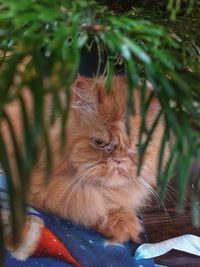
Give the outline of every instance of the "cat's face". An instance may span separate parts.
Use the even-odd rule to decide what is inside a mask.
[[[103,80],[95,84],[94,81],[79,77],[76,81],[73,88],[73,101],[68,126],[68,159],[73,168],[74,179],[79,179],[86,183],[99,184],[103,186],[112,186],[127,185],[134,182],[136,178],[137,164],[138,157],[137,150],[137,141],[140,119],[137,115],[131,118],[131,136],[127,135],[125,127],[125,111],[127,96],[126,80],[121,77],[115,77],[112,84],[112,90],[110,95],[106,95],[106,91]]]

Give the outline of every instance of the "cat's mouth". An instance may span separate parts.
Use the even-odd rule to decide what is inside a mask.
[[[124,176],[126,173],[127,172],[123,171],[125,170],[119,167],[117,167],[113,168],[113,170],[111,172],[111,174],[115,174]]]
[[[113,179],[118,179],[118,178],[122,179],[127,180],[130,175],[129,174],[124,168],[118,167],[114,167],[116,168],[113,168],[110,172],[108,176],[109,177]]]
[[[83,182],[99,186],[99,185],[104,186],[111,186],[124,185],[131,182],[133,179],[131,178],[133,174],[131,170],[133,170],[133,166],[128,166],[131,164],[111,164],[107,164],[107,162],[103,162],[103,164],[93,164],[87,165],[85,170],[83,168],[81,175],[82,175],[87,178],[83,180],[85,181]]]
[[[126,186],[130,184],[131,183],[131,179],[129,178],[128,174],[119,168],[115,169],[107,176],[103,177],[102,176],[103,181],[102,185],[106,187],[113,187],[115,188],[121,186]]]

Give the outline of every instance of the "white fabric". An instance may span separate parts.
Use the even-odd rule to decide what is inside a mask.
[[[200,237],[194,235],[188,234],[169,239],[158,243],[154,243],[150,244],[151,243],[145,243],[138,247],[138,248],[135,253],[135,256],[136,260],[139,259],[145,259],[157,257],[162,255],[173,249],[193,254],[199,256],[200,256]]]

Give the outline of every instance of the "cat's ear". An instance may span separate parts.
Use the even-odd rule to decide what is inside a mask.
[[[92,85],[92,83],[91,79],[83,77],[79,75],[78,75],[72,87],[72,107],[78,111],[81,112],[93,113],[97,111],[97,100],[95,95],[95,91]]]

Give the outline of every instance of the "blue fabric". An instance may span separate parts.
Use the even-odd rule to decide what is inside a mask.
[[[72,265],[62,261],[54,258],[42,257],[30,257],[26,260],[24,261],[20,261],[13,257],[12,256],[10,253],[6,252],[5,257],[5,267],[9,266],[10,267],[73,267]]]
[[[132,255],[134,255],[134,252],[139,245],[131,241],[128,242],[123,245],[119,244],[110,244],[108,240],[102,235],[90,229],[72,224],[70,221],[64,220],[54,216],[50,216],[40,211],[38,215],[45,223],[46,227],[48,227],[63,243],[82,266],[91,267],[111,267],[109,266],[124,267],[139,266],[141,265],[150,267],[155,265],[152,260],[140,260],[136,261]]]
[[[110,244],[106,237],[90,229],[76,225],[67,220],[62,219],[52,215],[47,214],[39,210],[29,209],[28,214],[40,217],[43,221],[45,226],[60,240],[76,260],[84,267],[137,267],[141,266],[148,267],[155,267],[154,263],[152,259],[145,259],[135,260],[134,255],[138,246],[139,245],[131,241],[127,242],[124,244]],[[49,257],[30,257],[24,261],[17,260],[8,252],[6,252],[5,263],[5,267],[31,267],[35,266],[48,267],[68,267],[72,265],[57,259]],[[0,177],[0,194],[5,192],[5,184],[2,177]],[[5,194],[4,198],[3,202],[5,202]]]

